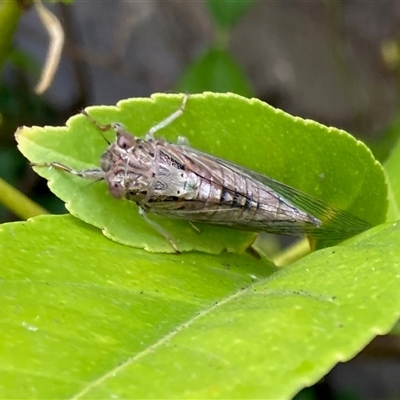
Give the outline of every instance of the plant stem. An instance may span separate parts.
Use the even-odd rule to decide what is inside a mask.
[[[47,214],[49,212],[31,200],[19,191],[0,178],[0,203],[10,210],[16,215],[25,220],[32,217],[43,214]]]
[[[280,254],[273,259],[274,264],[278,267],[283,267],[292,263],[303,257],[311,252],[309,239],[304,238],[288,248]]]

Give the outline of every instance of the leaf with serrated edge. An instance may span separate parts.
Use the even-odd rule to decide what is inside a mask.
[[[293,117],[256,99],[248,99],[232,94],[206,93],[202,95],[192,95],[182,116],[158,133],[174,142],[178,136],[185,136],[195,148],[226,159],[267,175],[348,211],[374,225],[384,222],[387,206],[387,189],[381,166],[363,144],[344,132],[333,128],[328,128],[315,122]],[[53,192],[66,202],[68,210],[75,216],[102,229],[105,234],[119,242],[153,251],[172,251],[170,244],[150,226],[138,216],[137,206],[130,201],[112,199],[104,183],[91,183],[61,171],[37,168],[37,172],[50,180],[49,185]],[[99,157],[106,147],[106,143],[96,128],[82,114],[71,118],[65,128],[44,127],[21,128],[17,134],[20,149],[29,160],[37,163],[57,161],[77,169],[92,168],[99,165]],[[181,103],[182,95],[164,95],[158,94],[149,99],[133,99],[120,101],[117,107],[91,107],[86,110],[101,123],[122,122],[131,133],[141,136],[151,127],[177,109]],[[254,240],[254,235],[225,228],[200,225],[201,235],[194,231],[188,223],[164,218],[157,221],[171,234],[181,251],[198,250],[213,253],[219,253],[224,250],[241,252]],[[107,135],[113,141],[113,131]]]
[[[11,223],[0,226],[1,303],[0,358],[2,369],[0,398],[289,398],[302,388],[316,382],[338,362],[350,359],[376,335],[388,332],[398,319],[400,312],[400,225],[390,224],[372,229],[333,248],[321,250],[278,272],[266,264],[247,255],[191,253],[176,255],[153,254],[109,241],[94,228],[70,216],[43,216],[24,223]]]

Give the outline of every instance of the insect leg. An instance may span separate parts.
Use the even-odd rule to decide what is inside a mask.
[[[84,110],[82,110],[81,113],[87,117],[89,121],[93,123],[100,131],[105,132],[113,128],[113,124],[101,124],[95,119],[91,116]]]
[[[154,139],[154,135],[158,130],[162,129],[167,126],[180,116],[182,115],[186,106],[187,101],[190,95],[189,94],[185,94],[183,98],[182,103],[179,109],[163,120],[157,124],[150,128],[150,130],[146,133],[145,138],[145,140]]]
[[[84,179],[92,180],[96,181],[104,179],[104,172],[100,169],[75,170],[69,167],[57,162],[52,162],[48,163],[30,163],[31,166],[36,167],[45,167],[54,168],[65,171],[69,173],[80,177]]]
[[[188,221],[191,226],[196,233],[201,234],[201,230],[193,223],[190,221]]]
[[[143,217],[145,221],[151,225],[154,229],[168,240],[175,252],[179,254],[180,252],[177,246],[172,238],[166,230],[157,223],[148,218],[146,211],[143,207],[139,206],[139,214]]]

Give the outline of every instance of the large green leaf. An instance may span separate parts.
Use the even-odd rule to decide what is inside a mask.
[[[218,256],[195,252],[178,255],[155,254],[115,243],[103,237],[98,230],[70,216],[42,216],[28,222],[7,224],[0,227],[0,305],[0,361],[2,368],[0,398],[289,398],[302,388],[317,381],[338,362],[350,359],[376,335],[388,332],[400,315],[400,225],[392,224],[375,228],[335,247],[318,251],[287,268],[276,272],[264,262],[245,255],[222,254]]]
[[[363,144],[344,132],[333,128],[328,128],[315,122],[293,117],[256,99],[246,99],[237,95],[207,93],[190,97],[183,115],[158,133],[174,142],[180,134],[186,136],[193,147],[227,159],[277,179],[348,211],[374,225],[384,222],[387,208],[387,188],[381,166]],[[73,215],[103,230],[106,235],[122,243],[155,251],[173,251],[168,243],[138,216],[136,204],[125,200],[116,200],[110,196],[104,183],[89,183],[64,172],[41,167],[36,169],[38,173],[49,179],[49,185],[53,192],[66,202],[66,206]],[[96,128],[82,114],[71,118],[67,123],[67,127],[21,128],[17,134],[20,149],[27,158],[35,163],[57,161],[77,169],[99,166],[99,158],[107,145]],[[102,123],[121,121],[131,133],[142,135],[151,127],[178,109],[182,100],[182,95],[164,95],[158,94],[149,99],[132,99],[119,102],[118,107],[89,107],[88,112]],[[169,231],[182,251],[193,249],[217,253],[224,249],[241,252],[253,239],[252,235],[223,228],[201,226],[202,235],[198,235],[186,222],[161,219],[160,223]],[[112,131],[108,140],[114,140]]]

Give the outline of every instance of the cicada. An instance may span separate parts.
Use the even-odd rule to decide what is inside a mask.
[[[365,221],[347,212],[281,182],[223,159],[195,149],[182,141],[171,143],[162,138],[155,138],[154,134],[171,123],[183,114],[189,96],[185,95],[180,108],[148,131],[143,139],[138,138],[126,131],[123,125],[119,123],[101,125],[83,110],[83,113],[102,131],[115,130],[116,138],[101,155],[99,168],[83,170],[76,170],[57,162],[32,164],[38,166],[45,166],[57,168],[85,179],[107,182],[110,195],[118,199],[124,198],[137,204],[142,216],[167,238],[177,252],[178,248],[171,236],[163,228],[147,217],[149,212],[169,217],[183,219],[193,223],[200,222],[256,232],[268,232],[283,235],[300,236],[305,234],[314,239],[329,239],[342,240],[368,229],[370,225]]]

